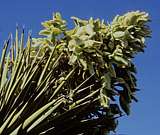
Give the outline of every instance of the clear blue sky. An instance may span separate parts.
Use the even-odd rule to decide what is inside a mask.
[[[131,116],[121,118],[119,123],[118,134],[137,135],[160,135],[160,98],[160,88],[158,87],[160,84],[160,41],[159,43],[160,35],[160,0],[78,0],[17,0],[0,0],[0,44],[1,44],[0,48],[2,48],[2,42],[6,39],[9,32],[15,33],[16,22],[21,26],[25,25],[26,30],[32,29],[32,36],[37,36],[38,31],[41,29],[40,21],[41,22],[52,17],[52,12],[60,11],[64,17],[67,21],[71,22],[70,16],[76,16],[84,18],[88,18],[92,16],[96,18],[102,18],[106,20],[111,21],[116,14],[122,14],[129,11],[136,10],[146,11],[150,14],[152,22],[149,24],[153,32],[152,34],[152,38],[147,40],[147,48],[144,54],[139,54],[135,61],[138,71],[137,78],[138,76],[138,85],[141,90],[138,94],[139,102],[133,104]]]

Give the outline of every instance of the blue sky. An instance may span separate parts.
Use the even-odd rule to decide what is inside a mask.
[[[136,57],[135,62],[137,66],[138,72],[137,76],[138,80],[138,85],[141,90],[137,95],[139,99],[139,103],[133,103],[131,116],[121,118],[119,121],[118,134],[135,135],[156,135],[160,134],[159,126],[160,118],[160,91],[159,87],[160,79],[160,42],[159,43],[160,35],[160,0],[82,0],[78,1],[74,0],[0,0],[0,48],[2,48],[2,43],[7,37],[10,32],[15,33],[16,23],[17,23],[21,26],[25,26],[26,30],[32,30],[32,35],[36,38],[38,32],[41,28],[40,23],[45,20],[52,18],[52,13],[57,11],[61,12],[65,19],[71,24],[70,16],[77,16],[83,18],[88,18],[91,16],[95,18],[99,18],[104,19],[107,21],[111,21],[115,15],[124,13],[129,11],[138,10],[149,12],[152,22],[149,24],[152,30],[152,38],[147,40],[147,47],[144,54],[140,54]]]

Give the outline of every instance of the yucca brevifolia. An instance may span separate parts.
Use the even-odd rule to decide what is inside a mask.
[[[6,41],[2,52],[0,68],[0,134],[5,135],[25,135],[47,134],[60,135],[103,135],[115,130],[117,123],[117,118],[123,115],[124,111],[128,116],[130,112],[130,105],[133,100],[137,101],[135,94],[137,90],[135,74],[136,70],[135,66],[132,62],[132,58],[139,52],[143,52],[144,46],[144,39],[150,35],[150,31],[146,24],[148,21],[148,14],[138,11],[134,12],[130,12],[122,16],[116,16],[110,25],[97,19],[82,20],[73,16],[72,18],[75,24],[74,28],[70,30],[67,29],[66,23],[58,12],[54,15],[53,19],[42,23],[45,29],[40,31],[40,35],[44,35],[44,38],[31,39],[29,34],[27,44],[24,48],[24,33],[23,31],[20,40],[18,37],[18,27],[17,29],[15,41]]]

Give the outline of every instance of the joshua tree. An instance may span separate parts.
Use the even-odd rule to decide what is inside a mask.
[[[136,68],[132,60],[138,52],[143,52],[145,47],[144,42],[145,38],[150,36],[150,30],[146,24],[149,19],[147,13],[137,11],[127,13],[122,16],[116,16],[111,24],[106,24],[103,20],[90,18],[89,20],[83,20],[76,17],[72,17],[75,24],[74,29],[68,29],[66,22],[59,13],[55,13],[52,20],[43,22],[44,29],[39,32],[45,37],[41,38],[32,38],[29,33],[27,44],[24,44],[24,30],[19,39],[19,31],[17,27],[15,40],[9,39],[4,43],[4,47],[1,54],[0,73],[0,135],[40,135],[44,134],[59,135],[104,135],[116,129],[118,118],[125,114],[130,115],[130,107],[132,100],[137,101],[135,94],[137,90],[135,72],[136,74]]]

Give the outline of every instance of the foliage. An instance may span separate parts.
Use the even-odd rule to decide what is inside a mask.
[[[38,33],[45,37],[32,39],[29,34],[26,47],[24,47],[24,31],[19,41],[18,27],[16,34],[16,39],[10,43],[10,39],[6,41],[2,53],[0,68],[0,134],[4,135],[8,134],[15,135],[33,134],[76,135],[80,134],[87,135],[104,135],[110,131],[114,131],[117,125],[117,118],[122,116],[124,111],[128,116],[130,113],[130,105],[133,100],[137,101],[135,94],[137,90],[136,79],[135,75],[136,69],[132,59],[139,52],[144,52],[144,39],[150,35],[150,30],[146,24],[149,19],[147,13],[136,11],[127,13],[122,16],[116,16],[111,24],[106,24],[103,20],[90,18],[89,20],[83,20],[76,17],[72,17],[75,24],[74,29],[68,29],[66,21],[62,19],[60,13],[55,13],[53,19],[42,23],[45,28]]]

